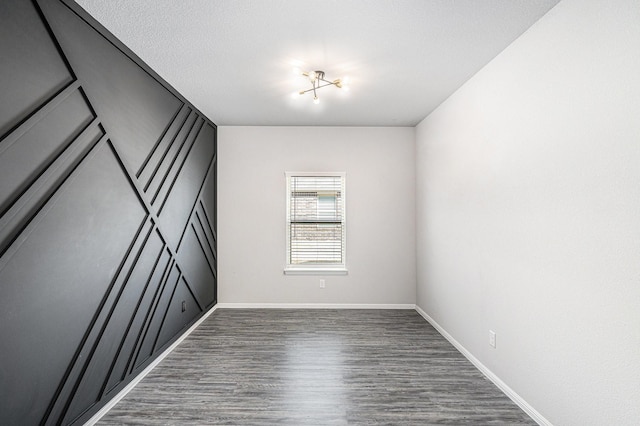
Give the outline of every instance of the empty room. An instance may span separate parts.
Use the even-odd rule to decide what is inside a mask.
[[[640,0],[2,0],[0,10],[0,425],[491,425],[638,425],[640,416]]]

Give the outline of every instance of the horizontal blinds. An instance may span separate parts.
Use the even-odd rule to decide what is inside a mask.
[[[290,176],[289,225],[290,265],[304,265],[343,264],[344,230],[343,222],[344,210],[342,191],[342,178],[338,176]]]

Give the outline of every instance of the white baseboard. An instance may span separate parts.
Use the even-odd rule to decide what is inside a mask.
[[[416,304],[415,310],[428,322],[460,352],[482,373],[535,421],[542,426],[553,426],[551,422],[544,417],[513,390],[489,369],[476,358],[461,344],[447,332],[432,318]]]
[[[222,309],[226,308],[227,309],[403,309],[412,310],[416,308],[416,304],[334,304],[312,303],[219,303],[215,306]]]
[[[181,336],[131,381],[101,409],[85,423],[85,426],[92,426],[96,423],[128,393],[152,370],[167,356],[190,334],[209,316],[219,307],[216,305],[207,312],[197,321]]]

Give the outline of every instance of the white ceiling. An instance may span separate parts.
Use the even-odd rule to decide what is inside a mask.
[[[556,4],[559,0],[246,0],[76,0],[82,6],[213,121],[221,125],[414,126]],[[324,70],[328,80],[349,76],[349,91],[329,87],[319,90],[320,104],[315,106],[310,95],[292,97],[292,93],[311,87],[307,79],[291,72],[296,65],[305,70]]]

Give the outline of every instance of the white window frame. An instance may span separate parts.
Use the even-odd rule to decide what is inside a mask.
[[[285,172],[286,182],[286,222],[285,226],[286,230],[286,253],[284,274],[308,275],[346,275],[348,272],[346,265],[347,246],[346,241],[346,172]],[[300,265],[290,264],[291,253],[290,240],[290,230],[291,196],[290,191],[291,177],[295,177],[315,176],[320,177],[341,177],[342,217],[342,264],[330,264],[324,265],[320,264],[308,265]]]

